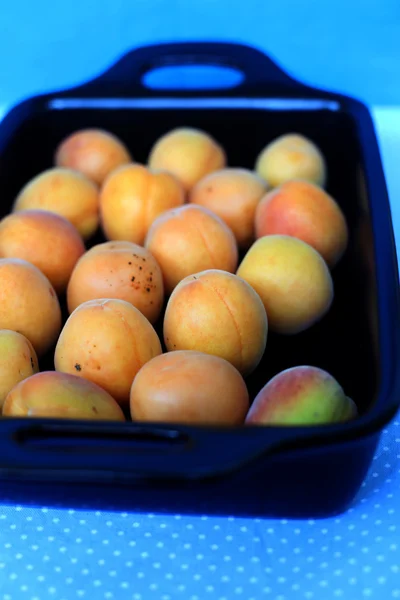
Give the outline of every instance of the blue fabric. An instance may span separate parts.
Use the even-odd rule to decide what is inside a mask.
[[[335,519],[301,521],[169,516],[98,512],[82,512],[0,506],[0,597],[4,600],[70,600],[74,598],[133,600],[235,600],[274,600],[321,599],[325,600],[374,598],[379,599],[400,598],[400,421],[396,420],[384,432],[370,472],[357,499],[347,513]]]
[[[0,5],[0,101],[8,106],[33,93],[73,85],[96,75],[123,53],[132,47],[157,41],[216,39],[245,42],[256,45],[276,58],[290,73],[308,83],[357,96],[371,104],[398,104],[400,96],[400,4],[398,0],[336,0],[331,2],[314,0],[159,0],[71,0],[64,2],[49,0],[1,0]]]

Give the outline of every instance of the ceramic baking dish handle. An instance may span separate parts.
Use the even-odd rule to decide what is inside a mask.
[[[146,46],[128,52],[111,67],[100,76],[86,84],[74,89],[92,95],[112,94],[122,97],[146,95],[166,95],[166,89],[156,90],[147,88],[143,81],[144,76],[151,71],[163,67],[175,67],[196,65],[205,66],[227,67],[238,71],[242,76],[241,82],[232,88],[224,89],[224,95],[236,95],[261,89],[265,92],[266,88],[309,89],[304,85],[292,78],[264,53],[252,47],[240,44],[220,42],[189,42],[187,43],[169,43]],[[196,95],[215,95],[216,90],[196,90]],[[182,92],[180,85],[174,88],[173,83],[168,92]]]
[[[130,423],[121,428],[120,424],[106,423],[61,422],[56,420],[41,420],[7,419],[2,421],[0,469],[14,471],[19,469],[41,471],[75,471],[110,472],[134,478],[156,480],[175,479],[188,480],[210,478],[230,473],[259,458],[302,447],[306,441],[308,445],[321,445],[337,440],[336,428],[327,426],[321,437],[321,431],[315,433],[308,428],[297,428],[295,437],[291,428],[242,427],[240,443],[232,444],[232,433],[230,428],[206,429],[182,426],[176,427],[166,425]],[[342,425],[341,436],[346,437],[346,427]]]

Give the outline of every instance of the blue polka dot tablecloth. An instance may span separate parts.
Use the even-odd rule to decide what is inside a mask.
[[[106,600],[310,600],[361,600],[366,597],[381,600],[400,599],[400,414],[384,431],[369,473],[350,509],[338,518],[299,521],[145,514],[64,510],[0,505],[0,600],[71,600],[75,599]],[[400,109],[374,110],[382,148],[398,244],[400,239],[400,187],[397,162],[400,155]]]

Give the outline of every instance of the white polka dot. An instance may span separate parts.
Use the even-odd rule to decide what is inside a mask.
[[[258,556],[254,556],[252,557],[251,558],[251,562],[256,563],[260,562],[260,558]]]
[[[362,569],[365,573],[369,573],[372,570],[371,567],[372,566],[366,565],[365,566],[364,565]]]

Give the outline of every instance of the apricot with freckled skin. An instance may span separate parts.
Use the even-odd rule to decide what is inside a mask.
[[[103,389],[91,382],[69,374],[48,371],[36,374],[17,384],[8,394],[3,406],[2,414],[6,417],[81,419],[117,421],[125,421],[125,417],[118,403]]]
[[[54,168],[45,171],[35,177],[26,184],[17,196],[13,206],[13,212],[30,209],[46,210],[60,215],[70,221],[78,230],[84,239],[90,238],[95,232],[99,223],[99,203],[98,190],[96,185],[79,172],[63,168]]]
[[[38,372],[38,361],[36,353],[32,345],[26,337],[19,333],[9,330],[0,330],[0,410],[7,395],[16,384],[30,376]]]
[[[50,282],[42,272],[32,264],[24,260],[18,259],[0,259],[0,329],[9,329],[23,334],[32,344],[38,356],[42,356],[55,342],[61,328],[61,309],[56,293]]]
[[[7,258],[19,258],[29,261],[40,269],[50,281],[58,294],[64,293],[73,269],[77,261],[85,253],[85,246],[82,239],[77,230],[68,220],[54,213],[40,210],[25,210],[6,216],[0,223],[0,257]]]
[[[68,308],[70,313],[82,303],[97,298],[115,298],[127,301],[140,310],[151,323],[155,322],[159,316],[163,305],[164,293],[163,280],[161,270],[157,262],[150,252],[141,246],[128,242],[115,241],[99,244],[92,247],[78,262],[71,276],[67,291]]]
[[[160,341],[153,327],[139,310],[126,301],[118,299],[98,299],[84,302],[75,309],[66,322],[58,340],[55,352],[55,367],[57,371],[76,375],[97,384],[108,392],[120,405],[126,405],[129,401],[130,388],[137,373],[144,364],[162,352]]]
[[[96,129],[84,129],[73,133],[63,140],[57,148],[55,156],[55,162],[57,166],[76,170],[80,172],[97,184],[101,185],[109,174],[118,167],[133,161],[128,150],[121,141],[114,135],[107,131]]]

